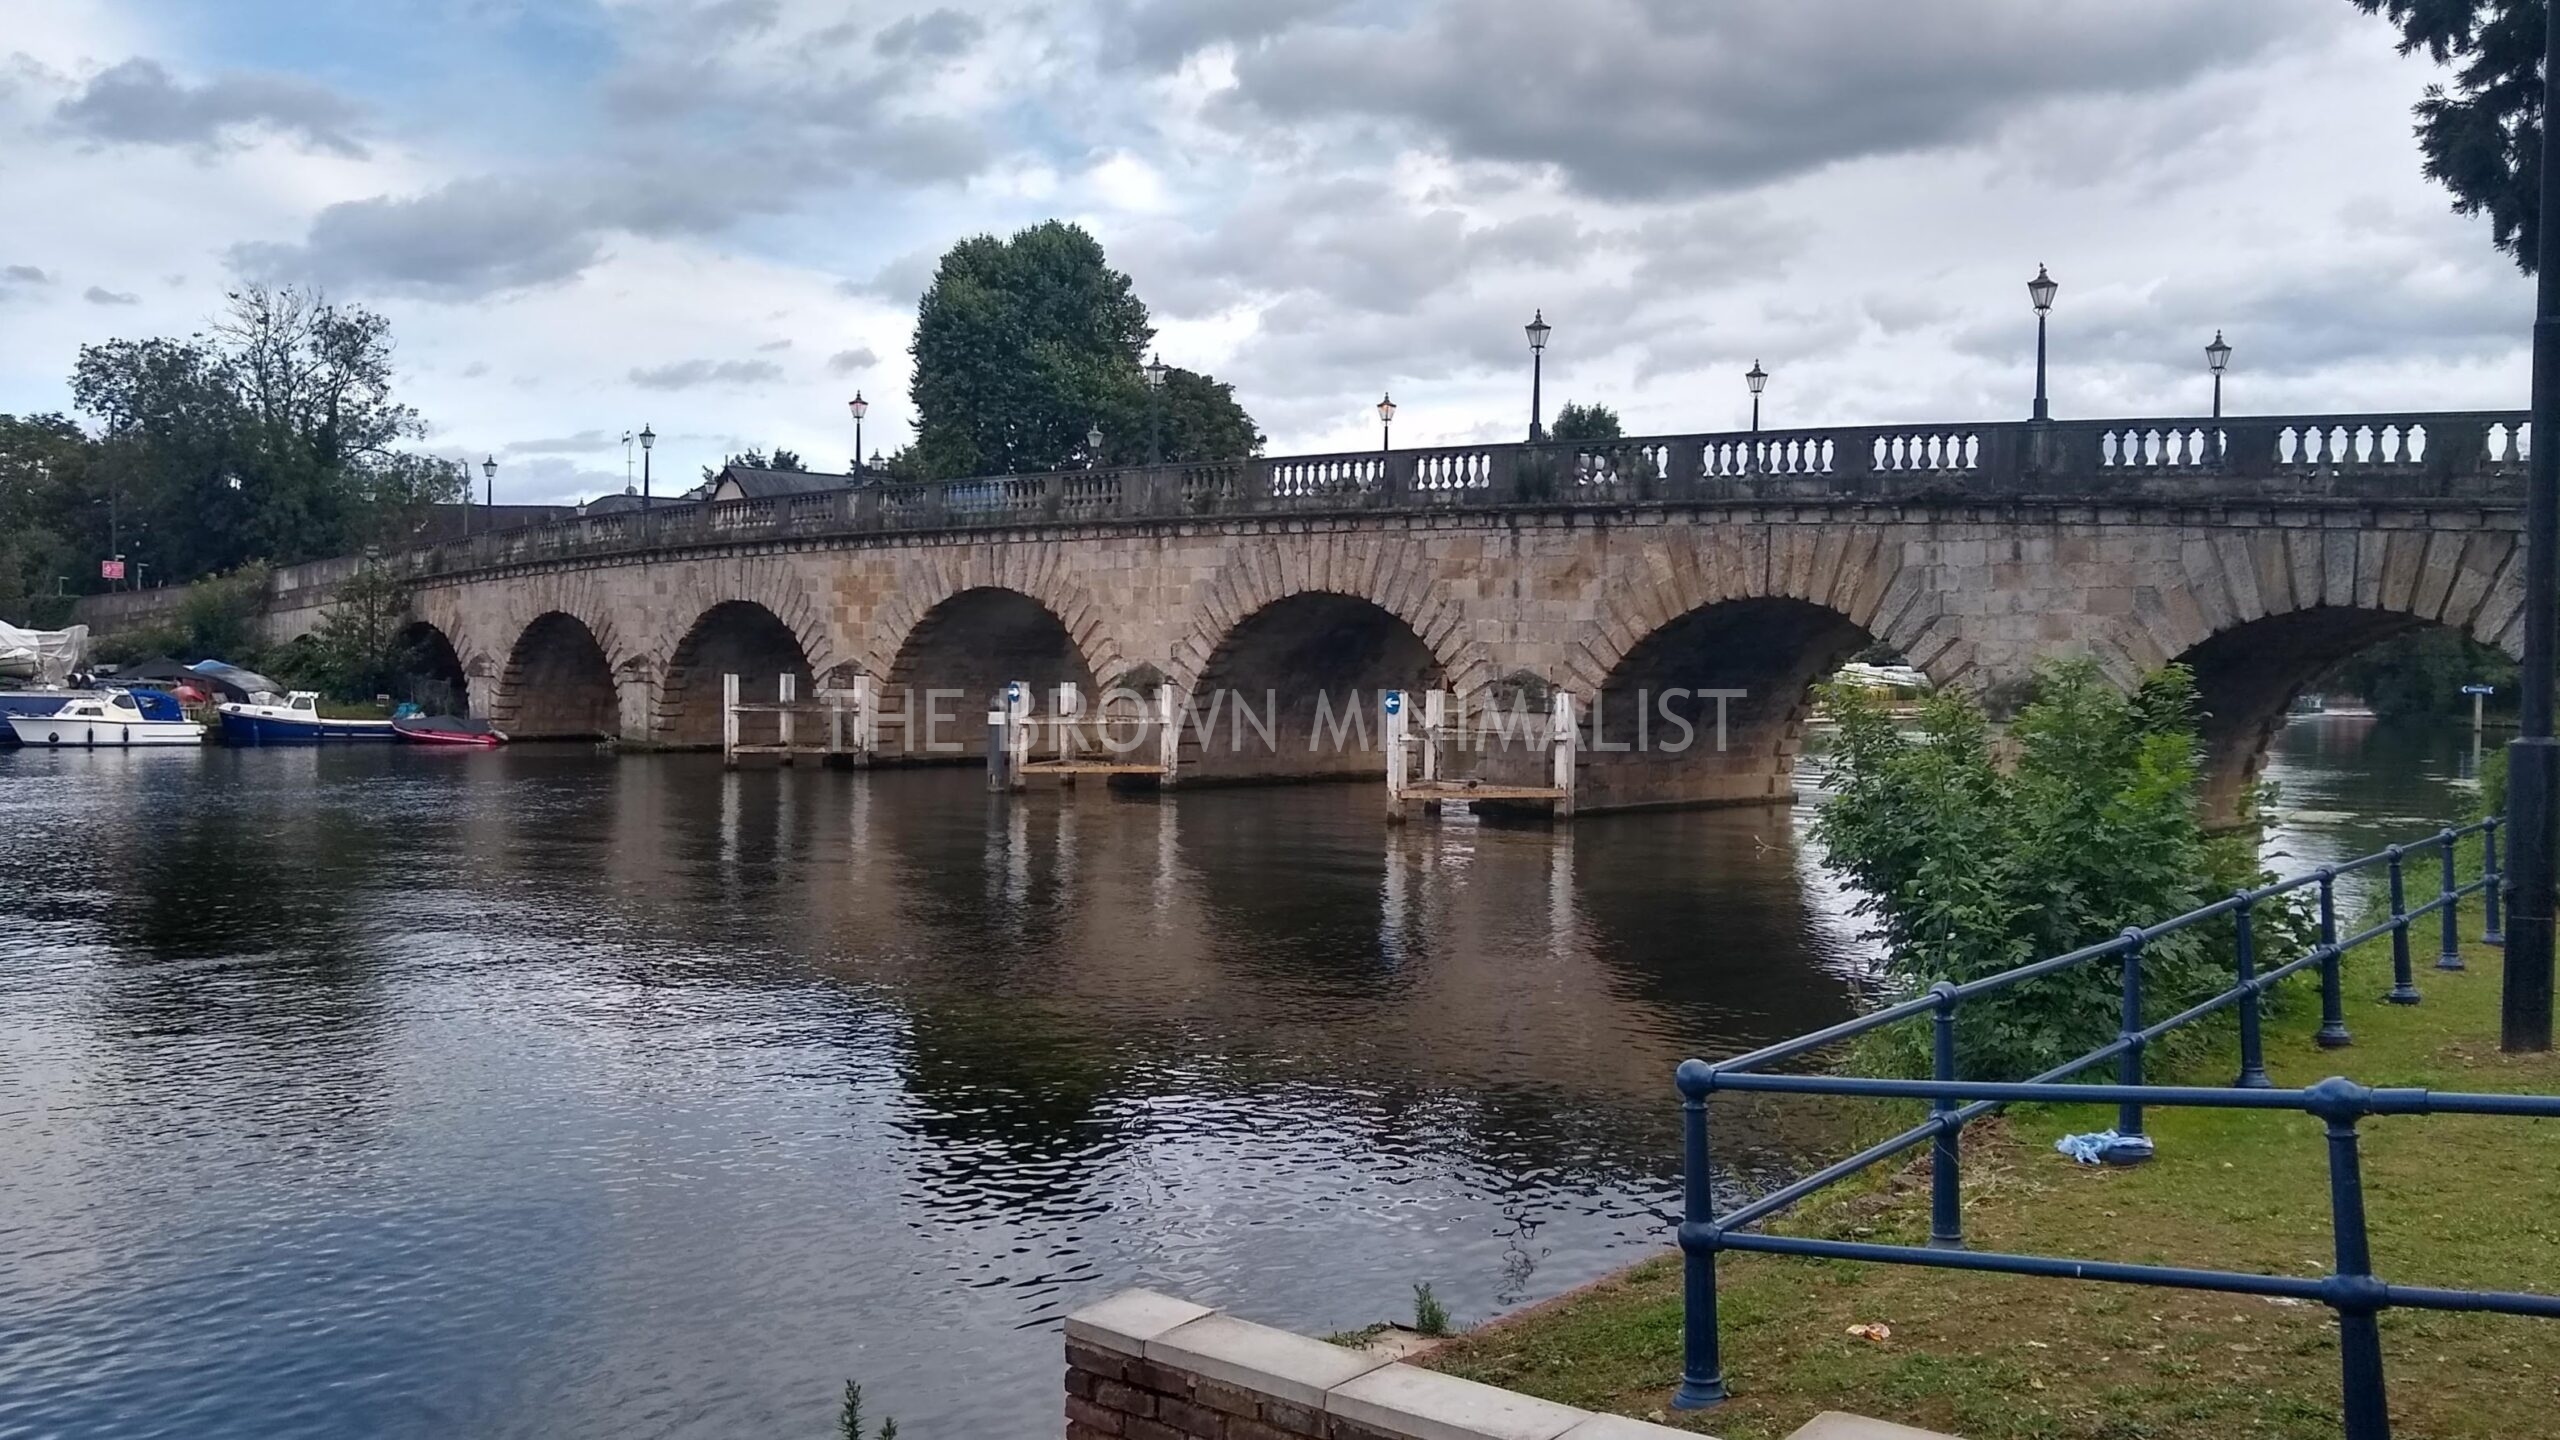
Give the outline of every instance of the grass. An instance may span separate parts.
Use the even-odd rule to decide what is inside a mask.
[[[2325,1307],[2185,1291],[1730,1253],[1719,1259],[1723,1362],[1732,1399],[1701,1413],[1661,1414],[1680,1373],[1679,1261],[1670,1255],[1449,1344],[1426,1362],[1445,1371],[1558,1400],[1747,1440],[1778,1440],[1822,1410],[1845,1410],[1984,1440],[2334,1440],[2340,1429],[2336,1327]],[[2158,1159],[2132,1170],[2077,1167],[2051,1149],[2056,1136],[2111,1126],[2112,1109],[2024,1106],[1965,1133],[1965,1232],[1974,1248],[2301,1275],[2325,1274],[2331,1258],[2325,1146],[2317,1120],[2283,1112],[2152,1110]],[[2377,1274],[2400,1283],[2560,1292],[2560,1122],[2459,1116],[2374,1118],[2362,1126],[2368,1218]],[[2267,1061],[2277,1085],[2295,1087],[2338,1072],[2365,1083],[2479,1091],[2560,1090],[2560,1060],[2498,1053],[2499,950],[2470,944],[2466,972],[2434,971],[2431,945],[2417,945],[2421,1006],[2386,1006],[2389,945],[2377,941],[2349,956],[2345,981],[2353,1048],[2323,1052],[2312,1043],[2318,1007],[2307,984],[2267,1023]],[[2381,1322],[2395,1436],[2458,1440],[2560,1433],[2560,1322],[2386,1310]],[[1785,1232],[1917,1244],[1927,1235],[1926,1147],[1908,1167],[1817,1196],[1771,1223]],[[2227,1085],[2234,1066],[2228,1041],[2161,1080]],[[1881,1342],[1846,1333],[1871,1322],[1891,1329]]]

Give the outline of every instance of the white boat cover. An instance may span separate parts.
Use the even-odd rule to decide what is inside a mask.
[[[88,648],[88,628],[80,625],[57,631],[26,630],[0,621],[0,678],[33,682],[49,686],[62,685],[83,662]]]

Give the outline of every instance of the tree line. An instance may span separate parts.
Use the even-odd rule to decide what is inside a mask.
[[[182,338],[114,339],[81,347],[70,378],[74,407],[87,426],[61,414],[0,415],[0,616],[60,624],[76,595],[106,588],[99,561],[125,556],[127,580],[177,583],[237,570],[252,563],[286,564],[399,543],[414,535],[432,507],[467,496],[468,477],[451,461],[404,448],[427,433],[419,412],[394,397],[390,324],[378,313],[294,287],[246,286],[227,295],[225,308],[205,331]]]

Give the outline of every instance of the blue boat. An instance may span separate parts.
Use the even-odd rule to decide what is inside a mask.
[[[316,691],[292,691],[281,704],[271,695],[262,695],[247,703],[225,702],[217,708],[222,737],[226,743],[249,745],[355,741],[390,741],[397,738],[389,720],[330,719],[318,715]]]

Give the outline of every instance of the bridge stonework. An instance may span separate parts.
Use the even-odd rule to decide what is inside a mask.
[[[1263,695],[1345,684],[1378,631],[1410,637],[1409,673],[1364,675],[1483,701],[1497,684],[1529,676],[1600,706],[1605,733],[1645,689],[1729,689],[1726,746],[1670,755],[1596,747],[1585,759],[1585,809],[1785,799],[1812,681],[1870,640],[1889,645],[1938,682],[2003,697],[2049,656],[2086,654],[2124,684],[2173,659],[2196,664],[2205,698],[2214,806],[2236,803],[2292,693],[2339,658],[2400,628],[2439,623],[2515,651],[2522,594],[2513,508],[2474,501],[2242,504],[1835,502],[1283,516],[1072,524],[767,540],[493,567],[422,579],[414,604],[461,655],[476,706],[527,736],[589,726],[608,695],[614,735],[631,744],[703,744],[705,617],[752,612],[765,640],[724,649],[756,694],[787,666],[812,679],[878,678],[886,708],[920,704],[904,692],[955,688],[950,734],[965,738],[1004,678],[1108,686],[1133,675],[1160,676],[1198,703],[1207,687]],[[1259,621],[1319,596],[1343,613],[1260,648],[1243,642]],[[548,648],[550,633],[576,629],[593,642],[583,697]]]
[[[471,706],[519,737],[598,735],[641,747],[715,744],[723,674],[764,700],[788,672],[804,695],[869,677],[889,718],[882,759],[935,759],[931,741],[982,754],[985,710],[1005,681],[1174,687],[1196,721],[1177,763],[1178,784],[1382,773],[1374,725],[1341,731],[1343,710],[1373,721],[1378,689],[1447,688],[1472,707],[1563,689],[1588,717],[1578,808],[1765,802],[1789,796],[1813,680],[1877,641],[1936,679],[2007,705],[2044,660],[2084,654],[2124,685],[2170,660],[2193,666],[2204,713],[2209,810],[2235,815],[2293,694],[2344,657],[2404,629],[2439,624],[2514,653],[2520,648],[2522,471],[2531,436],[2520,413],[2475,412],[1847,428],[1242,460],[908,484],[595,516],[479,536],[401,556],[421,629],[440,633]],[[357,560],[278,570],[265,624],[271,642],[311,629]],[[82,616],[110,629],[171,611],[182,590],[84,601]],[[1222,694],[1256,712],[1253,730],[1209,710]]]

